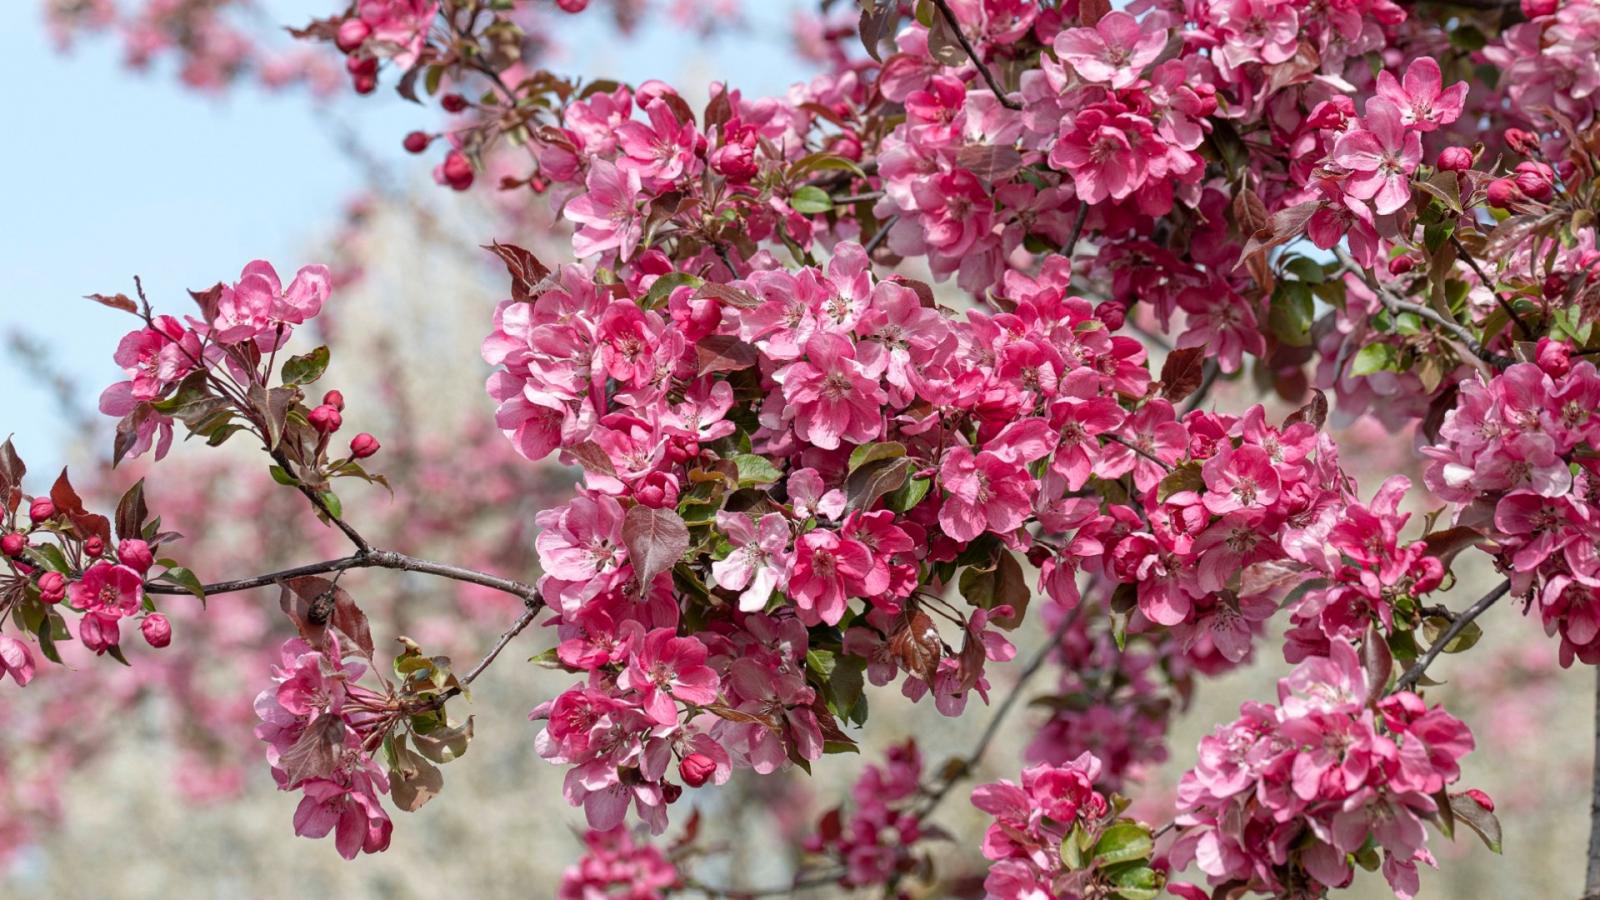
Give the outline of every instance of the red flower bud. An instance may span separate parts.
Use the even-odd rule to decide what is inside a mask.
[[[1557,274],[1551,274],[1542,282],[1542,296],[1548,300],[1555,300],[1565,295],[1568,287],[1568,281],[1565,275]]]
[[[366,95],[373,93],[376,89],[377,85],[377,79],[375,75],[370,75],[363,74],[355,76],[352,80],[353,88],[357,94]]]
[[[1118,331],[1126,322],[1127,305],[1120,301],[1113,300],[1101,303],[1095,308],[1094,317],[1103,323],[1109,331]]]
[[[1521,8],[1524,16],[1530,19],[1536,19],[1540,17],[1554,14],[1558,10],[1559,0],[1521,0]]]
[[[1503,137],[1510,148],[1519,153],[1530,154],[1538,150],[1539,144],[1537,135],[1522,129],[1514,128],[1508,128],[1503,133]]]
[[[716,763],[710,756],[697,752],[682,759],[680,763],[680,776],[686,785],[697,788],[703,785],[714,776],[716,769]]]
[[[324,396],[322,400],[322,404],[331,406],[336,410],[342,412],[345,407],[344,399],[341,392],[337,390],[329,390]]]
[[[327,435],[336,431],[342,426],[342,417],[339,411],[333,406],[325,404],[312,409],[308,415],[308,419],[313,428],[320,434]]]
[[[1536,346],[1536,361],[1541,370],[1555,378],[1564,377],[1571,369],[1570,353],[1572,349],[1568,344],[1545,337],[1540,337]]]
[[[372,29],[366,22],[359,18],[352,18],[344,20],[340,25],[336,35],[335,44],[341,52],[349,54],[358,49],[370,35]]]
[[[1474,161],[1472,152],[1469,148],[1458,146],[1451,146],[1440,151],[1437,160],[1437,166],[1440,170],[1456,172],[1470,169]]]
[[[148,644],[155,648],[163,648],[169,645],[171,641],[171,625],[165,616],[159,613],[151,613],[144,618],[140,625],[140,630]]]
[[[457,191],[465,191],[472,185],[474,178],[474,172],[470,161],[465,154],[458,150],[450,150],[438,171],[438,176],[441,181]]]
[[[42,601],[51,604],[59,603],[65,597],[67,582],[66,577],[57,572],[47,572],[40,576],[38,584]]]
[[[375,56],[347,56],[346,65],[347,72],[353,76],[359,77],[365,75],[376,76],[378,68],[378,61]]]
[[[468,105],[468,101],[461,95],[457,93],[447,93],[441,97],[441,104],[444,109],[451,113],[459,113],[465,110]]]
[[[582,12],[587,7],[589,0],[556,0],[557,6],[565,12],[574,14]]]
[[[415,154],[419,154],[425,151],[431,143],[432,138],[427,133],[420,131],[413,131],[406,135],[403,141],[403,146],[406,151]]]
[[[1473,788],[1464,792],[1464,795],[1474,801],[1486,811],[1491,812],[1495,811],[1495,804],[1491,797],[1482,790]]]
[[[30,519],[35,523],[40,523],[53,517],[57,510],[49,497],[35,497],[30,504],[29,512]]]
[[[1402,255],[1391,260],[1388,265],[1388,269],[1391,275],[1399,276],[1411,271],[1414,267],[1416,262],[1414,258],[1408,255]]]
[[[150,547],[145,541],[137,539],[124,540],[118,545],[117,552],[118,560],[123,564],[141,573],[147,572],[154,565],[154,558]]]
[[[13,532],[0,537],[0,552],[9,557],[20,557],[28,545],[28,538],[21,533]]]
[[[375,455],[381,447],[380,443],[373,435],[363,432],[353,438],[350,445],[351,456],[355,459],[364,459]]]
[[[1537,201],[1546,201],[1554,194],[1554,173],[1549,166],[1536,162],[1529,161],[1518,164],[1514,171],[1513,179],[1523,194]]]
[[[105,551],[105,544],[103,539],[97,535],[91,535],[84,543],[84,553],[90,557],[95,558],[101,557]]]
[[[1516,182],[1508,178],[1500,178],[1491,182],[1487,189],[1487,201],[1492,207],[1507,209],[1522,199],[1522,193]]]

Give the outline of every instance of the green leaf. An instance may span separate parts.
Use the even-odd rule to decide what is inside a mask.
[[[1398,353],[1392,345],[1385,343],[1372,343],[1361,348],[1352,360],[1349,371],[1352,376],[1363,376],[1386,370],[1398,371],[1399,367]]]
[[[1452,654],[1462,652],[1471,648],[1483,637],[1483,631],[1476,621],[1469,623],[1443,648],[1443,652]],[[1430,646],[1437,642],[1451,624],[1448,619],[1438,616],[1430,616],[1423,621],[1423,632]]]
[[[300,483],[283,468],[277,465],[272,465],[269,469],[271,476],[275,482],[281,485],[295,487]]]
[[[1063,838],[1060,850],[1061,858],[1068,871],[1077,871],[1082,869],[1087,865],[1086,848],[1089,836],[1081,824],[1074,824],[1073,830]]]
[[[887,507],[898,512],[905,512],[917,506],[927,495],[931,489],[932,481],[931,477],[913,477],[887,496],[886,503]]]
[[[789,204],[794,211],[803,215],[821,214],[832,210],[834,205],[831,197],[821,188],[813,186],[804,186],[794,191],[790,198]]]
[[[850,454],[847,470],[847,474],[852,473],[865,464],[879,460],[899,458],[906,455],[907,449],[903,443],[890,441],[864,444],[857,447]]]
[[[674,271],[663,275],[655,280],[640,302],[641,308],[652,309],[664,304],[673,290],[684,285],[698,288],[704,285],[704,280],[690,273]]]
[[[1096,867],[1105,867],[1127,862],[1148,859],[1154,848],[1154,841],[1149,830],[1140,824],[1130,821],[1118,821],[1103,831],[1093,850],[1093,862]]]
[[[336,494],[329,490],[325,490],[318,493],[320,498],[330,514],[336,518],[342,517],[342,503]]]
[[[1109,880],[1117,896],[1127,900],[1155,900],[1161,893],[1162,877],[1149,866],[1137,865],[1122,868],[1110,874]]]
[[[169,568],[155,580],[166,581],[184,588],[204,603],[207,599],[202,583],[195,573],[187,568],[179,566],[174,566]]]
[[[1296,348],[1310,345],[1310,330],[1314,315],[1314,299],[1309,287],[1302,282],[1281,281],[1274,292],[1269,312],[1268,323],[1273,334],[1283,343]]]
[[[738,486],[742,488],[773,484],[782,477],[782,472],[766,458],[755,454],[739,454],[732,457],[738,472],[737,476]]]
[[[321,346],[306,354],[290,358],[282,365],[282,381],[286,384],[309,384],[318,380],[325,372],[330,360],[330,352],[327,346]]]
[[[909,460],[903,457],[887,459],[881,459],[866,463],[847,476],[844,488],[848,504],[851,508],[869,510],[879,498],[900,488],[906,483],[911,464]]]
[[[1164,502],[1175,494],[1186,491],[1198,491],[1204,488],[1204,481],[1201,464],[1194,462],[1187,462],[1177,466],[1158,483],[1157,490],[1157,502]]]
[[[1497,854],[1502,853],[1502,830],[1497,818],[1491,809],[1487,808],[1472,797],[1470,793],[1451,794],[1450,805],[1456,821],[1467,824],[1483,841],[1490,850]]]
[[[30,554],[48,569],[66,575],[71,575],[71,568],[60,547],[53,543],[44,543],[30,548]]]

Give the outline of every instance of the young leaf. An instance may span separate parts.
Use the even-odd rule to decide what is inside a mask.
[[[682,518],[672,510],[652,508],[641,504],[629,509],[625,516],[622,530],[623,538],[641,592],[647,589],[656,576],[670,569],[683,555],[689,547],[688,529]]]
[[[330,352],[327,346],[321,346],[307,354],[290,358],[282,366],[282,379],[285,384],[308,384],[317,381],[324,373],[330,361]]]

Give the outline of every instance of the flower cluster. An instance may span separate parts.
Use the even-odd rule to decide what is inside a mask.
[[[1219,728],[1200,743],[1198,765],[1183,776],[1179,789],[1178,837],[1169,854],[1175,871],[1195,862],[1214,884],[1231,883],[1279,896],[1287,892],[1317,893],[1349,885],[1353,875],[1352,858],[1371,869],[1380,865],[1396,895],[1408,899],[1417,893],[1417,862],[1432,863],[1422,822],[1437,813],[1437,798],[1460,777],[1459,760],[1475,746],[1465,724],[1406,690],[1373,700],[1384,685],[1370,683],[1350,642],[1331,640],[1329,656],[1306,659],[1279,684],[1279,705],[1247,703],[1234,723]]]
[[[1071,865],[1063,858],[1067,844],[1078,844],[1082,833],[1097,836],[1114,811],[1106,797],[1095,789],[1101,765],[1098,759],[1087,753],[1063,766],[1036,765],[1023,770],[1020,783],[1004,780],[973,789],[971,801],[975,807],[994,818],[982,839],[982,854],[992,862],[984,886],[987,896],[1006,900],[1077,895],[1074,888],[1083,876],[1079,865]]]
[[[1591,664],[1600,662],[1600,508],[1597,504],[1595,461],[1584,452],[1600,437],[1600,419],[1593,414],[1600,401],[1600,372],[1587,360],[1572,362],[1567,344],[1545,340],[1540,343],[1537,363],[1517,363],[1490,378],[1462,382],[1457,406],[1446,414],[1439,430],[1440,442],[1421,451],[1431,460],[1424,477],[1429,490],[1457,506],[1456,523],[1481,530],[1488,536],[1500,567],[1510,574],[1514,592],[1533,596],[1548,633],[1561,636],[1560,656],[1565,666],[1575,658]]]
[[[844,888],[857,889],[878,885],[892,887],[900,877],[918,868],[919,862],[914,852],[919,841],[930,836],[913,802],[919,799],[924,763],[915,742],[911,740],[888,749],[884,765],[867,765],[851,791],[852,809],[835,808],[823,816],[814,835],[804,844],[807,852],[826,855],[842,862],[844,872],[839,882]]]
[[[584,834],[585,854],[563,873],[557,895],[560,900],[593,900],[600,897],[622,900],[661,900],[681,881],[676,867],[653,845],[635,841],[627,829],[620,826],[608,831],[590,830]]]
[[[338,853],[350,860],[360,853],[382,852],[389,844],[393,825],[379,798],[389,792],[389,779],[372,757],[373,702],[382,697],[356,683],[366,670],[366,663],[353,653],[348,656],[336,633],[328,631],[324,648],[316,649],[299,637],[283,644],[281,665],[274,667],[273,683],[255,698],[255,710],[261,721],[256,730],[257,737],[268,745],[267,760],[280,790],[299,790],[304,794],[294,815],[295,834],[319,839],[333,832]]]

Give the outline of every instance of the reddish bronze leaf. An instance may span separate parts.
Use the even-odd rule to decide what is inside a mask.
[[[136,302],[124,294],[106,295],[97,293],[86,295],[86,298],[105,306],[122,311],[137,314],[138,308]]]
[[[1174,349],[1164,360],[1161,372],[1162,393],[1170,402],[1178,402],[1193,393],[1202,382],[1204,365],[1207,353],[1205,347]]]
[[[549,269],[529,251],[516,246],[495,241],[483,248],[496,254],[503,262],[511,279],[511,295],[514,300],[527,302],[532,300],[539,294],[538,287],[551,273]]]
[[[943,645],[934,622],[925,612],[908,610],[897,629],[889,638],[888,647],[890,653],[900,667],[915,675],[931,686],[934,682],[941,662]]]
[[[342,719],[338,716],[324,715],[313,721],[288,749],[281,754],[280,761],[287,775],[287,787],[292,787],[308,779],[327,777],[333,774],[338,762],[338,750],[343,744],[345,729]]]
[[[628,509],[624,519],[622,534],[640,590],[644,592],[659,573],[667,571],[681,559],[689,544],[689,535],[685,522],[674,510],[650,508],[641,504]]]

